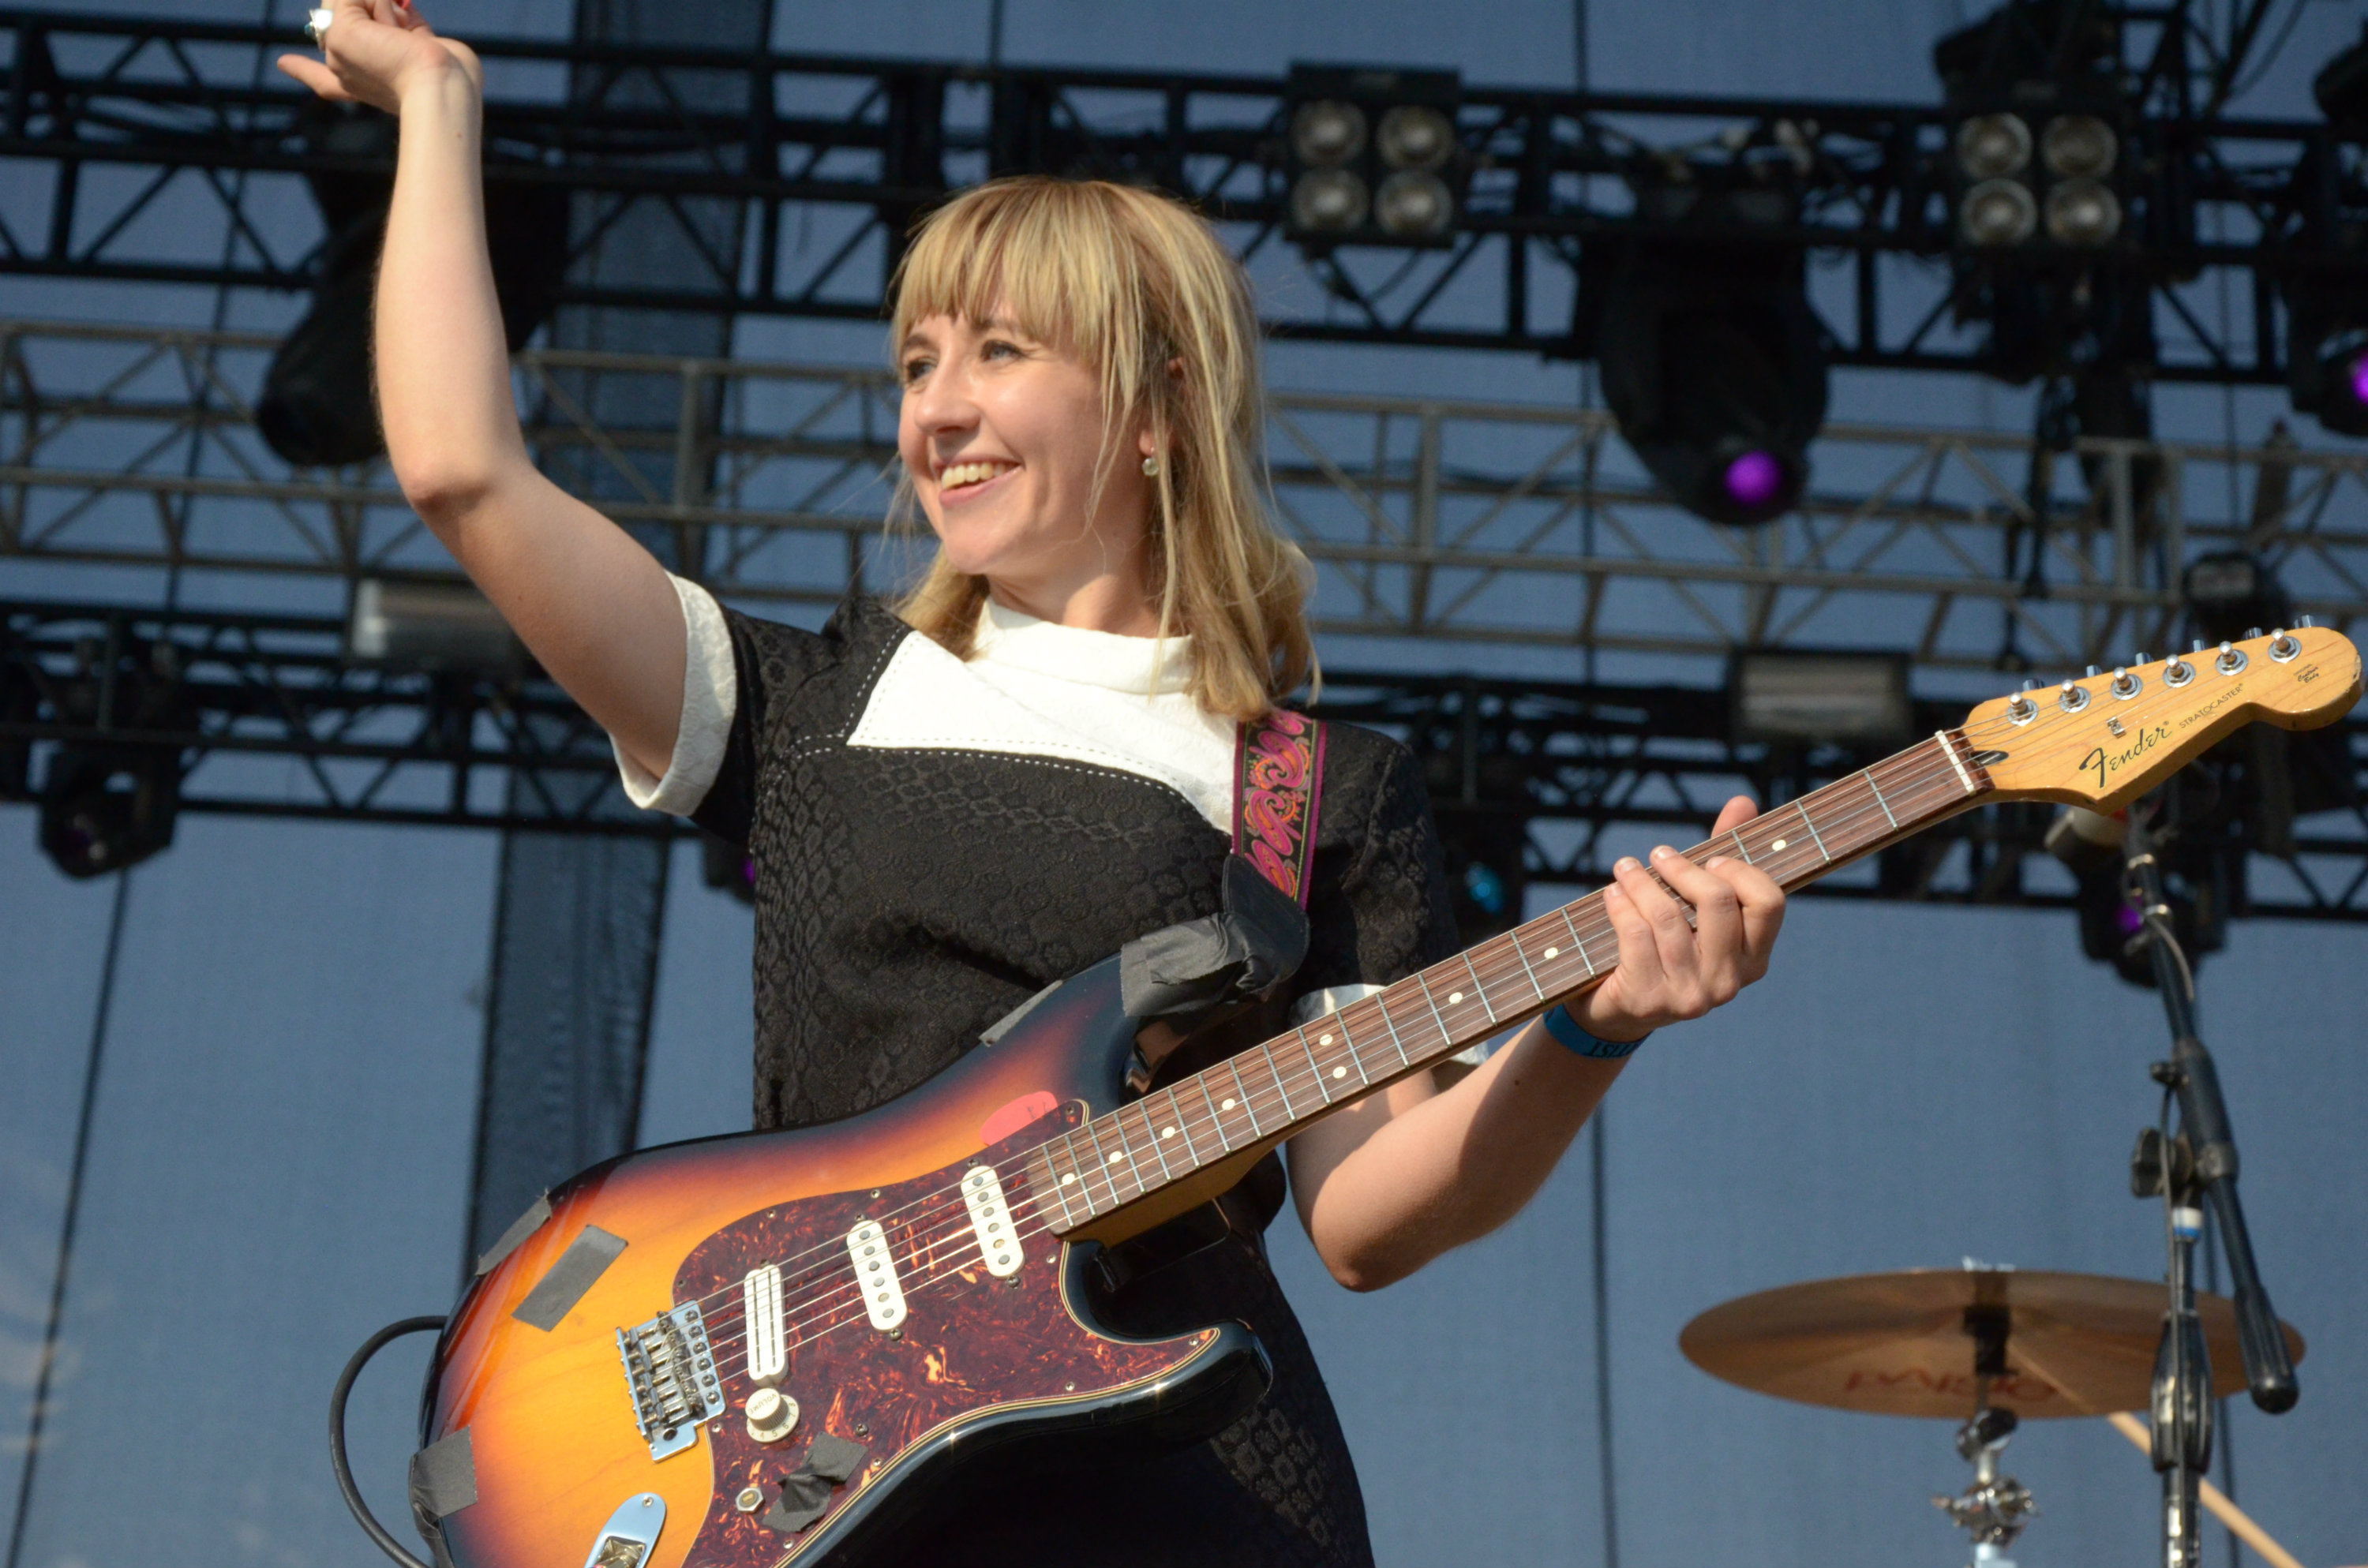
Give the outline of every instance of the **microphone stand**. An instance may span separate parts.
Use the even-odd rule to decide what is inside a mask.
[[[2213,1060],[2194,1028],[2192,973],[2173,933],[2156,845],[2141,808],[2132,806],[2124,839],[2126,885],[2136,897],[2157,985],[2172,1039],[2170,1056],[2149,1070],[2180,1106],[2180,1131],[2174,1139],[2166,1127],[2143,1131],[2132,1164],[2133,1190],[2140,1197],[2163,1196],[2169,1217],[2168,1298],[2149,1404],[2152,1463],[2163,1476],[2164,1568],[2201,1568],[2198,1510],[2213,1443],[2209,1355],[2194,1302],[2194,1251],[2208,1205],[2229,1263],[2242,1356],[2252,1400],[2264,1413],[2280,1414],[2294,1407],[2299,1392],[2287,1346],[2260,1277],[2237,1187],[2238,1157]]]

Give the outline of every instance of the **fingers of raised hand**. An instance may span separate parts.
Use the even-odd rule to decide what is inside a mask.
[[[302,55],[285,54],[274,60],[278,69],[323,98],[336,101],[351,101],[352,96],[343,86],[333,71],[319,61]]]

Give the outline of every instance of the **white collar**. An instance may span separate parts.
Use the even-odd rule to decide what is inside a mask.
[[[1161,695],[1186,690],[1191,673],[1191,639],[1187,635],[1160,638],[1132,636],[1063,626],[996,604],[990,598],[984,604],[974,641],[974,656],[982,661],[1066,681],[1142,695]]]

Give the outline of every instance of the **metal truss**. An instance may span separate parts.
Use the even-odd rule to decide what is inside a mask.
[[[1154,183],[1198,203],[1261,276],[1285,276],[1269,329],[1279,335],[1585,355],[1588,335],[1574,300],[1583,249],[1644,239],[1750,242],[1819,254],[1837,268],[1816,290],[1838,363],[1974,370],[1997,364],[1984,337],[1958,319],[1994,268],[1953,253],[1949,113],[1939,106],[1463,88],[1455,127],[1472,182],[1452,244],[1433,252],[1348,247],[1303,257],[1280,242],[1288,198],[1286,82],[1271,77],[986,67],[956,62],[649,50],[478,39],[490,74],[486,125],[494,179],[581,193],[575,243],[588,245],[630,207],[713,196],[749,204],[747,254],[707,256],[712,275],[679,290],[570,286],[564,300],[615,307],[873,318],[907,223],[947,191],[995,174],[1035,170]],[[312,210],[299,186],[384,178],[391,153],[384,128],[323,112],[264,65],[293,35],[176,17],[126,17],[0,10],[0,273],[285,290],[309,288],[322,267],[318,242],[289,239],[288,214]],[[2368,207],[2360,151],[2322,124],[2230,120],[2214,113],[2260,22],[2261,0],[2231,9],[2226,39],[2203,37],[2183,0],[2155,7],[2107,7],[2122,40],[2130,225],[2120,242],[2066,267],[2152,298],[2158,323],[2115,350],[2157,378],[2224,382],[2281,380],[2280,289],[2289,280],[2354,267],[2340,237]],[[2250,308],[2226,327],[2206,323],[2214,269],[2230,269]]]
[[[675,819],[625,809],[606,737],[554,687],[533,672],[399,669],[353,659],[336,619],[0,601],[0,800],[38,801],[62,751],[98,752],[125,763],[168,756],[179,767],[181,811],[277,817],[664,836],[686,831]],[[1728,793],[1749,789],[1768,801],[1791,798],[1873,759],[1830,748],[1804,753],[1734,741],[1726,695],[1714,689],[1338,674],[1317,711],[1399,734],[1422,756],[1452,863],[1493,860],[1515,880],[1597,883],[1638,835],[1701,833]],[[1969,903],[2066,904],[2062,876],[2029,875],[2052,810],[2006,805],[1965,815],[1817,890],[1846,896]],[[2368,819],[2356,805],[2368,775],[2368,722],[2353,720],[2340,733],[2341,777],[2329,781],[2354,803],[2308,817],[2272,858],[2239,835],[2222,844],[2236,867],[2230,912],[2368,922]],[[1962,710],[1926,703],[1918,719],[1933,729],[1958,721]],[[504,785],[511,773],[525,781],[527,805]]]
[[[1723,660],[1742,648],[1844,648],[1906,653],[1926,669],[2055,674],[2172,647],[2180,631],[2180,567],[2207,551],[2248,550],[2277,570],[2298,611],[2356,633],[2368,615],[2368,453],[2085,439],[2061,454],[2013,435],[1930,429],[1831,426],[1815,449],[1816,486],[1796,512],[1752,530],[1702,522],[1659,495],[1598,413],[1540,406],[1283,392],[1272,397],[1268,433],[1278,516],[1317,566],[1319,631],[1404,643],[1410,667],[1438,666],[1415,642],[1599,649]],[[0,322],[0,559],[22,594],[47,583],[119,582],[110,597],[150,597],[162,578],[217,584],[203,599],[341,611],[347,585],[366,575],[453,575],[454,568],[379,466],[293,472],[260,444],[248,411],[273,341],[252,335]],[[830,605],[856,585],[890,582],[912,559],[881,521],[894,502],[895,388],[883,371],[837,367],[538,351],[517,358],[521,406],[546,411],[530,437],[546,452],[573,446],[606,475],[604,506],[622,521],[671,531],[684,568],[723,597],[754,604]],[[671,378],[684,389],[673,430],[604,429],[568,399],[583,368]],[[1945,690],[1984,690],[1961,675]]]

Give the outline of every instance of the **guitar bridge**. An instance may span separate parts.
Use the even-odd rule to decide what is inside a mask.
[[[660,1460],[694,1445],[700,1423],[722,1416],[725,1408],[723,1392],[699,1305],[692,1301],[629,1330],[617,1330],[619,1348],[639,1430],[649,1445],[652,1460]]]

